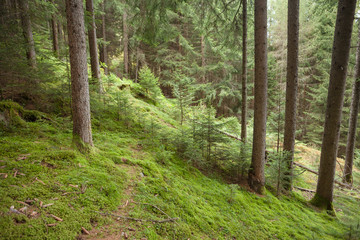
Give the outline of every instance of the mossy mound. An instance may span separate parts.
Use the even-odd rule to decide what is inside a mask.
[[[45,114],[35,110],[28,110],[23,108],[22,106],[15,102],[11,101],[1,101],[0,104],[0,127],[4,128],[13,127],[11,126],[18,127],[22,127],[26,126],[26,122],[35,122],[41,119],[48,119],[45,115]]]

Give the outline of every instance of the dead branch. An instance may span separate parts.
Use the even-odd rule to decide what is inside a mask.
[[[162,220],[146,219],[141,219],[129,217],[118,215],[114,215],[116,214],[101,212],[97,211],[93,211],[102,215],[111,216],[118,218],[129,220],[143,222],[148,222],[161,223],[170,222],[174,222],[180,218],[170,218]]]
[[[295,162],[294,161],[294,165],[295,165],[308,171],[317,175],[319,175],[319,173],[318,172],[307,167],[299,163]],[[336,180],[334,180],[335,183],[342,187],[350,189],[353,188],[349,185]]]
[[[21,201],[15,201],[23,205],[28,206],[30,205],[26,203]]]
[[[294,186],[294,188],[300,190],[301,191],[314,193],[317,191],[312,190],[299,187]]]
[[[56,220],[61,222],[64,220],[52,214],[48,215],[52,217]]]
[[[81,227],[83,233],[87,235],[90,235],[90,232],[83,227]]]

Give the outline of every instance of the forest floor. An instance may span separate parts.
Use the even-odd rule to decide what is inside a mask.
[[[358,191],[336,189],[335,206],[337,217],[333,217],[310,206],[307,201],[313,194],[296,190],[290,195],[275,196],[271,191],[267,191],[265,196],[259,196],[248,191],[246,186],[228,183],[216,173],[208,173],[204,174],[179,157],[166,143],[157,140],[157,136],[147,128],[143,128],[128,119],[116,121],[112,111],[93,112],[93,134],[95,147],[90,154],[82,154],[70,148],[72,136],[71,119],[61,117],[43,118],[33,122],[27,122],[20,118],[22,114],[16,108],[11,110],[17,121],[0,129],[0,135],[0,239],[7,239],[263,239],[358,239],[360,235],[359,220],[360,212]],[[167,136],[174,134],[178,125],[166,109],[170,109],[171,103],[157,107],[137,99],[131,99],[140,114],[147,114],[162,127],[155,133]],[[297,161],[316,171],[318,165],[319,151],[299,143],[297,149]],[[295,186],[315,190],[316,184],[316,174],[305,172],[296,179]],[[355,185],[359,187],[360,171],[355,169]]]

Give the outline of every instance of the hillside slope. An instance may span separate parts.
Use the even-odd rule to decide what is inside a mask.
[[[20,106],[7,102],[1,102],[1,111],[8,120],[2,120],[0,135],[0,191],[2,196],[0,200],[0,238],[5,239],[186,239],[341,239],[354,237],[358,230],[350,225],[356,226],[360,213],[359,200],[350,196],[345,196],[335,204],[341,217],[334,218],[309,206],[305,198],[296,192],[291,196],[275,197],[270,191],[264,196],[259,196],[250,192],[243,186],[227,183],[215,173],[205,175],[177,155],[171,140],[177,137],[179,125],[171,116],[172,103],[163,99],[160,108],[128,95],[133,111],[128,119],[118,114],[116,106],[104,105],[93,110],[93,130],[95,149],[87,155],[83,155],[71,148],[72,130],[70,119],[51,116],[41,117],[24,121],[24,114]],[[87,236],[85,229],[91,234]]]

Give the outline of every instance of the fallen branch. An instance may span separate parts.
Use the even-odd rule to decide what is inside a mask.
[[[319,173],[318,172],[307,167],[299,163],[295,162],[293,162],[293,164],[308,171],[317,175],[319,175]],[[342,187],[350,189],[353,188],[349,185],[336,180],[334,180],[335,183]]]
[[[28,206],[30,205],[25,202],[19,201],[15,201],[23,205]]]
[[[299,187],[294,186],[294,188],[300,190],[301,191],[314,193],[317,191],[312,190]]]
[[[56,220],[61,222],[64,220],[52,214],[49,215],[52,217]]]
[[[40,182],[41,184],[46,185],[44,182],[36,177],[35,180],[36,181]]]
[[[170,218],[162,220],[146,219],[141,219],[129,217],[118,215],[114,215],[116,214],[101,212],[97,211],[93,211],[102,215],[111,216],[122,219],[129,220],[143,222],[151,222],[158,223],[173,222],[179,219],[180,218]]]
[[[83,227],[81,227],[83,233],[87,235],[90,235],[90,232]]]

